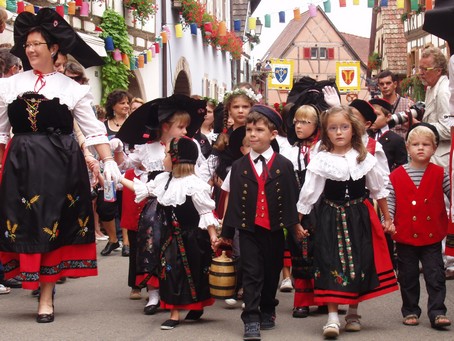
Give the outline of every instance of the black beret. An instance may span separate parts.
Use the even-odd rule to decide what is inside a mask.
[[[269,106],[256,104],[251,108],[251,112],[256,112],[261,114],[268,118],[276,127],[276,128],[280,128],[283,122],[281,115],[276,111],[270,107]]]
[[[377,117],[375,113],[375,111],[371,104],[369,104],[369,102],[362,100],[358,99],[354,99],[350,104],[350,106],[357,109],[366,120],[367,121],[371,121],[369,122],[374,123]]]
[[[424,122],[419,122],[421,123],[417,123],[411,126],[408,131],[406,136],[406,140],[408,140],[409,133],[415,128],[419,126],[423,126],[429,128],[434,134],[436,139],[436,143],[437,147],[439,145],[440,137],[438,132],[435,126],[431,124]]]
[[[382,107],[387,110],[387,111],[392,112],[393,107],[390,102],[384,99],[380,98],[374,98],[369,101],[370,104],[376,104]]]
[[[198,148],[195,142],[191,138],[183,136],[179,138],[174,138],[171,140],[169,152],[171,155],[172,164],[181,164],[186,163],[191,164],[195,164],[197,160],[198,156]]]

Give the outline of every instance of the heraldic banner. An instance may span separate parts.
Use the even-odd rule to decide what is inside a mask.
[[[336,84],[340,92],[341,91],[361,91],[360,65],[360,61],[347,61],[345,62],[336,62]]]
[[[268,78],[268,89],[287,90],[291,90],[293,86],[293,61],[291,60],[275,59],[271,59],[271,66],[272,70],[270,75]]]

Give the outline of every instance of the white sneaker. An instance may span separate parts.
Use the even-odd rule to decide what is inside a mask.
[[[229,299],[225,299],[225,303],[230,306],[232,306],[236,304],[237,302],[237,300],[233,298],[227,298]]]
[[[290,292],[294,289],[293,288],[292,282],[290,277],[286,277],[288,278],[283,279],[281,283],[280,290],[282,292]]]

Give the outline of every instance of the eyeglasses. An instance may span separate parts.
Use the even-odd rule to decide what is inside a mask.
[[[438,68],[436,67],[423,67],[419,66],[419,69],[420,71],[426,73],[424,72],[430,71]]]
[[[306,126],[304,125],[311,125],[313,122],[306,120],[298,120],[294,119],[293,122],[294,125],[298,125],[298,124]]]
[[[29,42],[31,43],[27,43],[23,45],[24,49],[26,49],[31,47],[36,48],[40,45],[47,45],[47,43],[45,42]]]
[[[328,126],[327,130],[331,133],[337,133],[338,130],[341,130],[341,132],[345,132],[351,129],[351,125],[347,124],[342,124],[344,125],[336,126]]]

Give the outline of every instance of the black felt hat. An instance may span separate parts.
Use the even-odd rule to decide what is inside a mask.
[[[408,140],[409,133],[415,128],[419,126],[423,126],[428,128],[434,133],[436,141],[436,145],[438,146],[439,145],[440,137],[438,132],[435,126],[431,124],[425,122],[421,122],[415,124],[410,127],[406,135],[406,140]]]
[[[198,156],[198,148],[195,142],[189,137],[184,136],[179,138],[175,138],[171,140],[169,154],[170,152],[172,163],[175,164],[181,164],[185,163],[192,164],[196,164]]]
[[[246,130],[245,126],[241,126],[234,130],[232,132],[229,137],[228,151],[233,159],[233,160],[237,160],[243,156],[241,149],[246,134]]]
[[[252,112],[257,112],[263,115],[269,119],[276,127],[277,128],[281,127],[282,123],[283,123],[281,115],[276,111],[270,107],[269,106],[256,104],[257,105],[252,106],[251,111]]]
[[[387,111],[392,112],[393,107],[390,102],[384,99],[380,98],[374,98],[369,101],[370,104],[375,104],[380,106],[387,110]]]
[[[48,8],[41,8],[36,15],[29,12],[23,12],[18,15],[14,23],[14,45],[11,52],[22,60],[25,71],[31,69],[28,59],[26,55],[24,46],[29,32],[33,28],[39,27],[49,35],[59,47],[59,51],[63,54],[70,54],[82,65],[87,68],[91,66],[103,65],[104,61],[76,32],[55,10]]]
[[[452,24],[454,20],[454,1],[450,0],[437,0],[433,9],[425,12],[424,19],[423,30],[447,41],[449,45],[451,55],[454,55],[454,33],[453,29]]]
[[[351,102],[349,106],[350,106],[357,109],[366,120],[367,121],[371,121],[369,122],[374,123],[377,117],[374,109],[370,103],[366,101],[358,99],[356,99]]]

